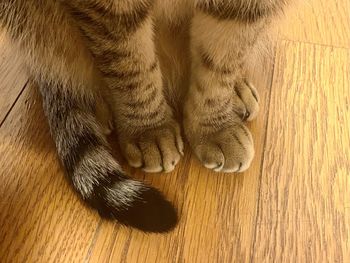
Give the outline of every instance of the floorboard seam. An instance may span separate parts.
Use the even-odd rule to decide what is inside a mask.
[[[253,258],[255,250],[256,243],[257,227],[257,223],[260,207],[261,193],[262,175],[265,158],[266,142],[267,141],[268,129],[270,118],[269,119],[270,112],[272,91],[273,83],[275,75],[275,66],[277,55],[277,49],[278,43],[276,43],[276,45],[274,49],[274,56],[272,68],[272,74],[270,83],[270,87],[268,96],[268,100],[267,105],[268,105],[267,114],[266,112],[267,116],[265,127],[265,134],[264,138],[262,155],[260,167],[260,172],[258,186],[258,191],[259,191],[257,199],[257,205],[255,218],[254,222],[255,224],[253,234],[254,234],[251,247],[250,258],[249,262],[253,263]]]
[[[350,50],[350,46],[342,46],[327,44],[320,43],[307,41],[297,40],[292,39],[283,37],[280,37],[279,40],[292,42],[293,43],[297,43],[311,45],[323,47],[334,48],[341,49]]]
[[[102,220],[100,219],[94,234],[92,238],[91,243],[90,243],[88,251],[85,258],[84,262],[87,263],[89,262],[92,254],[92,251],[95,246],[97,239],[98,235],[100,232],[102,224]]]
[[[4,124],[11,112],[14,107],[21,96],[28,85],[29,81],[27,81],[19,93],[9,109],[3,119],[0,124],[0,128],[1,128],[3,124]]]

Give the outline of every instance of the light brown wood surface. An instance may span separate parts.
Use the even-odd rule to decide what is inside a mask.
[[[256,147],[256,156],[250,169],[243,174],[229,175],[212,173],[202,167],[189,151],[173,173],[165,175],[145,175],[140,171],[126,167],[127,171],[135,177],[146,181],[158,188],[177,206],[181,219],[175,230],[167,234],[145,234],[101,219],[78,199],[69,186],[58,163],[55,151],[41,107],[40,98],[34,86],[30,84],[20,64],[7,49],[5,38],[0,37],[0,236],[0,262],[203,262],[350,262],[350,17],[350,1],[309,0],[288,11],[285,19],[281,22],[275,50],[271,59],[264,61],[261,68],[254,71],[252,77],[260,92],[262,105],[258,119],[250,124]]]
[[[11,45],[8,41],[4,34],[0,32],[0,90],[0,124],[2,123],[9,112],[14,103],[18,98],[20,94],[28,80],[24,70],[18,58],[9,47]]]
[[[254,243],[254,261],[274,259],[278,262],[350,262],[350,216],[344,212],[350,201],[350,77],[350,50],[309,44],[281,41],[277,47],[275,69],[284,68],[274,72],[269,113],[269,120],[262,172],[256,235]]]
[[[325,0],[293,0],[294,4],[289,7],[286,13],[287,19],[279,26],[281,35],[281,38],[296,41],[306,42],[315,44],[326,45],[349,48],[350,44],[350,17],[349,13],[350,7],[350,0],[337,0],[333,1]]]

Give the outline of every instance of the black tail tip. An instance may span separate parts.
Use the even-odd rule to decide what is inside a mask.
[[[101,216],[110,219],[115,219],[120,223],[126,226],[132,227],[140,230],[146,232],[161,233],[168,232],[174,228],[178,221],[177,211],[171,203],[164,198],[164,197],[157,189],[143,185],[143,187],[136,198],[129,204],[119,209],[114,208],[110,205],[107,205],[106,199],[97,201],[96,199],[91,203],[99,212]]]
[[[141,196],[137,200],[136,199],[128,209],[123,211],[119,211],[115,216],[118,221],[124,224],[141,230],[145,232],[151,232],[162,233],[167,232],[173,229],[176,225],[178,221],[177,211],[171,203],[165,199],[163,195],[157,190],[150,187],[146,187],[142,192]]]

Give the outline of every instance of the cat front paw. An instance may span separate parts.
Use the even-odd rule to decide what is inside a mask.
[[[158,127],[152,128],[132,136],[128,134],[122,134],[120,137],[120,144],[123,155],[127,160],[130,166],[137,168],[142,168],[142,170],[148,173],[169,172],[173,171],[180,159],[181,155],[183,155],[184,147],[179,126],[174,120],[171,120]]]
[[[237,172],[242,172],[248,169],[254,156],[254,146],[252,137],[250,131],[240,122],[236,122],[225,128],[212,134],[204,136],[202,134],[202,139],[191,144],[195,154],[206,168],[211,169],[216,172],[232,173]]]
[[[204,88],[195,83],[191,88],[189,95],[184,108],[184,128],[186,136],[195,154],[204,166],[217,172],[233,173],[234,172],[242,172],[248,169],[254,156],[254,143],[249,129],[244,125],[244,121],[251,121],[257,116],[259,109],[259,98],[256,89],[247,81],[242,79],[237,81],[233,85],[228,83],[219,88]]]

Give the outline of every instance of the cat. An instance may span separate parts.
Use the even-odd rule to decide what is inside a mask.
[[[146,172],[169,172],[173,170],[184,152],[182,130],[192,150],[204,166],[217,172],[243,172],[249,167],[254,155],[254,147],[251,133],[243,123],[255,119],[259,109],[259,97],[257,91],[245,76],[245,61],[275,16],[282,12],[288,0],[0,0],[0,26],[8,35],[32,78],[38,86],[43,99],[43,106],[57,150],[59,158],[73,187],[84,200],[104,217],[116,219],[121,223],[146,231],[155,232],[170,231],[177,223],[177,212],[158,190],[127,176],[113,157],[106,139],[112,123],[118,135],[121,151],[131,167],[141,168]]]

